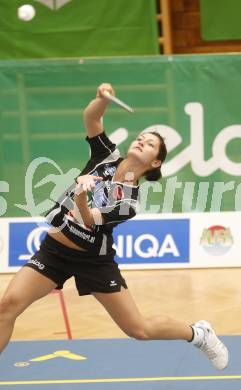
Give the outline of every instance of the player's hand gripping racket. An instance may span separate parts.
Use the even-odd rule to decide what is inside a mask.
[[[121,100],[112,95],[106,90],[102,93],[105,98],[114,103],[120,107],[131,113],[135,113],[134,112],[133,108],[129,106]]]

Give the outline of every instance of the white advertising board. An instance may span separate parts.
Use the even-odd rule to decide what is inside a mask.
[[[241,266],[240,212],[225,212],[221,213],[193,213],[171,214],[142,214],[118,226],[114,231],[114,238],[116,253],[116,260],[119,264],[121,269],[152,269],[228,267],[237,267]],[[7,273],[16,272],[21,266],[27,262],[39,247],[41,241],[50,227],[45,223],[43,218],[0,218],[0,273]]]

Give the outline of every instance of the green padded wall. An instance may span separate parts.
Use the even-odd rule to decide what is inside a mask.
[[[240,107],[241,55],[210,55],[168,57],[164,56],[86,60],[80,62],[76,60],[46,61],[0,61],[0,181],[7,181],[10,186],[10,192],[0,194],[6,199],[8,206],[6,216],[23,216],[28,214],[14,205],[25,203],[25,175],[30,163],[39,156],[51,159],[66,173],[73,168],[82,169],[88,156],[88,144],[84,141],[85,135],[82,119],[83,109],[94,96],[97,86],[105,80],[113,84],[119,97],[134,107],[136,114],[132,115],[111,104],[104,120],[106,130],[110,134],[118,128],[128,129],[128,138],[120,144],[121,153],[125,153],[130,142],[140,131],[151,125],[161,124],[172,127],[182,139],[179,145],[168,154],[168,162],[172,162],[172,172],[162,180],[163,192],[149,191],[148,204],[163,204],[166,181],[173,177],[182,183],[182,188],[176,190],[174,206],[173,211],[187,211],[183,204],[184,182],[195,183],[194,204],[196,200],[198,185],[205,183],[209,184],[208,200],[204,211],[210,210],[213,193],[214,182],[232,183],[234,189],[224,193],[221,210],[235,210],[235,192],[241,177],[241,160],[240,156],[241,144],[241,112]],[[36,204],[50,198],[55,185],[51,181],[35,189],[35,185],[47,175],[59,173],[55,167],[46,163],[37,168],[33,178],[32,187]],[[228,137],[229,141],[224,149],[217,152],[213,147]],[[186,112],[188,103],[191,115]],[[204,112],[200,117],[200,106]],[[229,126],[237,127],[225,130]],[[200,139],[200,130],[203,134]]]

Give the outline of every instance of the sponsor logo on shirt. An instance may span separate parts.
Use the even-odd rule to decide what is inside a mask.
[[[90,243],[94,243],[95,239],[96,238],[92,236],[75,228],[74,226],[70,226],[69,228],[70,232],[84,240],[90,242]]]
[[[113,193],[112,196],[114,200],[120,200],[124,198],[124,193],[123,188],[119,185],[118,185],[113,189]]]

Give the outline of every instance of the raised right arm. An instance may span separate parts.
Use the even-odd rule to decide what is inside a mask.
[[[111,84],[103,83],[98,87],[96,97],[95,99],[91,101],[84,111],[84,122],[88,137],[91,138],[96,136],[102,133],[103,129],[102,118],[107,108],[109,102],[103,95],[103,91],[108,91],[111,95],[115,95],[114,89],[112,88]]]

